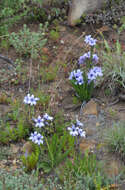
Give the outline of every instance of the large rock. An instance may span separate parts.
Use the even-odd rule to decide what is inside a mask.
[[[83,13],[89,13],[101,8],[102,7],[103,7],[105,3],[109,2],[109,0],[71,0],[71,4],[69,9],[68,18],[68,24],[72,26],[74,26],[77,22],[77,20],[81,17]],[[53,0],[42,0],[42,6],[45,7],[51,7],[53,2]],[[65,1],[63,0],[56,0],[57,5],[59,1],[60,4],[61,3]]]
[[[108,0],[72,0],[72,1],[69,12],[68,19],[68,24],[72,26],[74,26],[79,18],[81,17],[83,13],[89,13],[94,11],[102,7]]]

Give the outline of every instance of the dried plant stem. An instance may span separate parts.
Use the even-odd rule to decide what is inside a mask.
[[[29,83],[28,92],[30,92],[31,85],[32,73],[32,58],[30,59],[30,63],[29,76]]]
[[[1,59],[9,63],[13,66],[15,67],[14,62],[9,58],[0,54],[0,59]]]

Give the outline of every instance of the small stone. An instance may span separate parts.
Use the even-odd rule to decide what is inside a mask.
[[[98,115],[97,106],[96,102],[94,100],[90,100],[85,106],[83,109],[83,114],[86,115],[96,115],[97,116]]]
[[[62,44],[64,44],[64,41],[62,40],[59,42]]]

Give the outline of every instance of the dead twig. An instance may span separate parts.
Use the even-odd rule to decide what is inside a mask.
[[[1,59],[9,63],[13,66],[15,67],[15,65],[13,61],[9,58],[0,54],[0,59]]]

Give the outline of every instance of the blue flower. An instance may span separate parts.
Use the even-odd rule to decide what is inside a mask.
[[[26,94],[28,95],[24,97],[24,101],[22,101],[26,104],[30,104],[30,94]]]
[[[96,45],[96,41],[98,40],[91,38],[90,42],[89,40],[89,45],[91,46],[95,46]]]
[[[49,116],[46,112],[43,117],[43,119],[50,121],[54,120],[53,119],[53,117]]]
[[[66,128],[70,131],[70,135],[74,136],[78,136],[78,132],[74,124],[73,123],[72,127],[70,127]]]
[[[39,115],[37,119],[32,119],[36,122],[35,126],[40,128],[44,126],[44,119],[42,119]]]
[[[34,132],[35,133],[31,133],[31,135],[29,139],[33,141],[31,142],[35,142],[34,143],[39,145],[42,144],[43,144],[43,138],[44,138],[40,133]]]
[[[78,61],[78,64],[84,64],[86,60],[86,56],[84,54],[82,57],[81,55]]]
[[[86,53],[84,55],[80,56],[79,61],[78,59],[78,64],[83,64],[87,61],[86,60],[90,58],[90,52]]]
[[[82,129],[80,128],[76,129],[78,130],[78,136],[83,137],[85,138],[86,136],[86,132]]]
[[[73,70],[70,74],[69,79],[70,80],[72,80],[74,77],[74,72]]]
[[[74,72],[74,77],[76,78],[80,78],[78,77],[82,76],[83,72],[79,69],[75,71]]]
[[[79,76],[81,77],[77,78],[75,84],[82,85],[84,83],[83,78],[83,76]]]
[[[31,135],[29,139],[33,141],[31,142],[34,142],[37,135],[37,134],[36,130],[33,134],[32,132]]]
[[[81,77],[83,72],[79,69],[77,70],[75,70],[70,73],[69,80],[71,80],[76,79],[77,81],[77,78]]]
[[[81,123],[77,118],[76,122],[76,126],[78,126],[83,127],[84,126],[83,123]]]
[[[98,54],[93,54],[92,61],[95,63],[97,63],[99,59],[100,58],[96,55]]]
[[[36,105],[36,103],[39,99],[40,98],[35,98],[34,95],[31,95],[30,100],[30,105],[33,106],[31,105]]]
[[[82,56],[81,55],[78,61],[78,64],[83,64],[87,61],[86,60],[90,58],[90,52],[86,53]]]
[[[35,98],[34,95],[26,94],[28,95],[24,97],[24,101],[22,101],[26,104],[28,104],[32,106],[32,105],[36,105],[36,103],[39,99],[40,98]]]
[[[94,72],[93,73],[93,69],[92,71],[91,69],[87,75],[89,83],[91,82],[89,81],[92,81],[96,79],[96,76]]]
[[[89,46],[93,46],[96,45],[96,41],[98,41],[90,36],[92,35],[88,35],[89,36],[86,36],[84,41],[86,42],[84,43],[91,45]]]
[[[91,69],[90,70],[87,75],[88,76],[88,80],[93,81],[91,80],[95,80],[98,76],[103,76],[103,74],[101,68],[102,67],[96,67],[98,66],[94,67]]]
[[[89,59],[90,57],[90,51],[86,53],[85,54],[86,58]]]
[[[75,136],[85,137],[84,138],[86,137],[86,132],[82,129],[79,127],[83,127],[83,123],[82,123],[77,119],[75,124],[72,124],[72,127],[70,127],[66,128],[70,131],[70,135]]]
[[[43,138],[44,138],[39,132],[35,138],[34,143],[39,145],[42,144],[43,144]]]
[[[77,70],[72,71],[69,77],[69,80],[73,80],[74,78],[75,82],[76,86],[78,83],[78,85],[82,85],[84,81],[83,80],[83,75],[82,77],[83,72],[79,69]]]
[[[88,44],[92,37],[90,36],[92,35],[87,35],[86,37],[85,35],[85,40],[83,40],[87,43],[85,44]]]
[[[79,61],[78,59],[78,64],[85,64],[85,63],[89,58],[90,60],[90,52],[85,53],[84,55],[80,56]],[[92,57],[92,61],[93,63],[97,63],[99,59],[100,58],[96,55],[98,54],[93,54]]]
[[[95,67],[91,70],[95,73],[96,77],[99,76],[103,76],[102,70],[101,67],[96,67],[98,66]]]
[[[49,125],[49,122],[47,121],[52,121],[53,119],[53,117],[49,116],[46,112],[41,119],[41,116],[37,116],[39,117],[35,119],[34,117],[33,120],[36,124],[35,123],[35,127],[39,127],[40,128],[46,126],[44,125]]]

